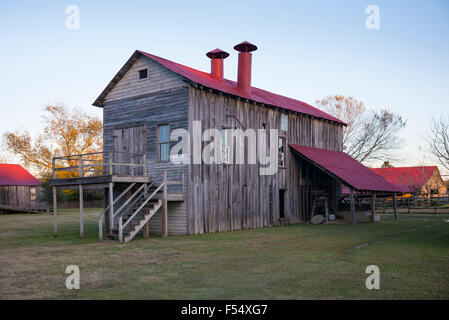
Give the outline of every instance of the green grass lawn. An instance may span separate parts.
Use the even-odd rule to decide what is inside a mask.
[[[77,210],[65,210],[59,216],[59,237],[52,238],[52,217],[47,214],[17,214],[0,216],[0,299],[106,299],[347,299],[449,299],[449,223],[444,221],[449,215],[401,215],[401,221],[394,221],[390,215],[384,215],[379,223],[360,223],[354,227],[350,225],[317,225],[305,224],[193,236],[171,236],[166,241],[157,236],[146,239],[139,237],[127,244],[98,241],[96,218],[99,210],[87,209],[85,216],[85,239],[79,240],[79,223]],[[81,273],[81,290],[66,290],[65,285],[65,267],[72,264],[78,265]],[[367,290],[365,286],[365,268],[372,264],[380,267],[380,290]]]

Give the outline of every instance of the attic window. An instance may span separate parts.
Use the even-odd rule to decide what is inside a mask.
[[[145,79],[148,78],[148,69],[141,69],[143,70],[139,70],[139,80]]]

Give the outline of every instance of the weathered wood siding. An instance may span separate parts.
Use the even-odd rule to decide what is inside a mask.
[[[169,124],[171,130],[179,128],[188,129],[188,117],[189,91],[186,83],[179,76],[146,57],[140,57],[125,75],[106,97],[103,108],[104,130],[103,134],[104,152],[113,151],[114,145],[114,130],[145,126],[145,144],[144,149],[146,153],[148,175],[155,180],[167,169],[169,180],[181,180],[181,171],[188,177],[188,165],[175,165],[169,161],[157,161],[157,125]],[[187,216],[186,205],[176,206],[176,210],[170,213],[171,203],[168,214],[168,227],[172,234],[180,234],[187,229]],[[149,78],[145,80],[138,80],[138,69],[149,68]],[[179,186],[169,185],[169,192],[179,192]],[[156,225],[157,217],[153,217],[150,221],[150,225]]]
[[[187,206],[186,201],[182,202],[168,202],[168,235],[182,235],[187,234],[186,214],[187,210]],[[150,232],[152,233],[161,234],[162,230],[162,210],[159,210],[150,220]]]
[[[291,223],[304,221],[308,219],[311,203],[316,194],[328,194],[332,199],[331,206],[334,206],[338,185],[323,173],[299,158],[287,147],[285,155],[285,168],[279,168],[275,175],[265,176],[259,175],[259,165],[209,165],[203,164],[175,165],[168,161],[164,162],[157,161],[157,125],[169,124],[171,130],[178,128],[188,129],[192,134],[192,120],[201,120],[203,129],[241,128],[237,120],[226,115],[234,116],[246,128],[261,129],[263,123],[267,129],[280,129],[281,115],[284,111],[269,107],[259,105],[233,97],[196,88],[184,81],[182,77],[146,57],[140,57],[120,81],[105,98],[104,109],[104,151],[113,150],[113,130],[141,126],[145,126],[145,147],[149,177],[155,178],[165,170],[169,171],[169,180],[179,180],[179,171],[186,172],[186,201],[178,203],[169,203],[168,224],[169,234],[194,234],[278,225],[279,221],[279,189],[285,189],[285,215]],[[315,119],[294,113],[289,113],[288,131],[283,133],[286,139],[286,144],[296,144],[342,151],[342,126],[327,121]],[[150,222],[150,231],[160,233],[161,225],[159,213]],[[138,70],[149,68],[149,78],[145,80],[138,80]],[[173,187],[169,187],[169,191],[179,191]]]
[[[188,209],[188,232],[194,234],[278,225],[279,215],[279,189],[285,189],[285,215],[292,224],[306,219],[305,196],[301,197],[301,185],[313,186],[328,185],[334,190],[337,183],[328,181],[329,179],[309,166],[303,166],[302,162],[287,147],[285,168],[280,168],[274,176],[259,176],[259,165],[222,165],[190,164],[190,181]],[[220,130],[224,127],[233,128],[241,128],[239,123],[233,118],[225,115],[235,116],[245,128],[261,129],[264,123],[267,129],[280,129],[281,116],[282,112],[276,109],[262,106],[224,95],[191,87],[190,92],[189,123],[191,127],[194,120],[201,120],[202,129],[213,128]],[[314,119],[289,112],[288,130],[285,134],[286,144],[296,144],[342,151],[342,127],[327,121]],[[300,168],[307,168],[306,172],[302,172]]]
[[[42,196],[42,188],[39,186],[0,186],[0,209],[12,210],[23,211],[33,211],[44,208],[45,204],[40,201]],[[30,193],[31,188],[35,190],[35,196],[33,200]]]
[[[123,77],[112,89],[105,98],[105,103],[128,98],[134,98],[138,96],[180,87],[185,84],[181,77],[152,60],[144,56],[140,56]],[[140,80],[138,76],[138,71],[146,68],[148,69],[148,78]]]

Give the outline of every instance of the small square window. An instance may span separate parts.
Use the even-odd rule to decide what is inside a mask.
[[[32,187],[31,189],[30,187],[30,199],[31,201],[35,201],[37,199],[36,188]]]
[[[139,70],[139,79],[142,80],[140,79],[144,79],[148,78],[148,69],[141,69],[143,70]]]

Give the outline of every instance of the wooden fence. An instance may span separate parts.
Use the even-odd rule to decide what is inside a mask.
[[[432,197],[430,201],[423,197],[415,197],[414,199],[406,198],[398,198],[398,211],[401,213],[414,213],[437,214],[449,214],[449,197],[445,195],[445,196],[436,197]],[[376,212],[381,213],[393,213],[393,200],[387,198],[376,202]]]

